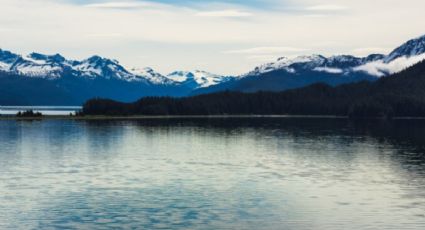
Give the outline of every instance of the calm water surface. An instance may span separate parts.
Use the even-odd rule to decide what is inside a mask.
[[[64,121],[56,120],[34,121],[0,121],[0,229],[230,229],[425,229],[425,121],[395,121],[391,122],[373,121],[357,123],[333,119],[248,118],[244,119],[185,119],[126,121]]]

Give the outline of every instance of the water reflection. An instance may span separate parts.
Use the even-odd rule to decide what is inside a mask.
[[[20,229],[45,228],[92,229],[97,228],[196,229],[398,229],[423,229],[425,225],[425,121],[415,120],[350,122],[342,119],[239,118],[235,119],[156,119],[132,121],[0,121],[0,228]]]

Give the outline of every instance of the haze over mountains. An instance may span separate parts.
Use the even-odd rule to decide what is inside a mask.
[[[334,86],[341,84],[366,80],[371,81],[396,73],[425,59],[425,36],[408,41],[387,55],[375,54],[360,58],[349,55],[342,55],[327,57],[320,55],[301,56],[292,59],[283,57],[274,62],[260,65],[248,73],[238,76],[222,76],[199,70],[191,71],[176,71],[166,75],[157,72],[151,68],[140,68],[127,69],[120,65],[118,61],[97,56],[93,56],[81,61],[67,59],[59,54],[53,55],[47,55],[36,53],[24,56],[0,49],[0,105],[80,105],[86,100],[96,97],[108,98],[126,102],[133,101],[145,96],[183,96],[229,90],[245,92],[266,91],[281,91],[289,89],[298,88],[320,82]]]

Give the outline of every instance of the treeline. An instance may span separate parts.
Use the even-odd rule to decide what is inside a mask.
[[[84,105],[81,115],[104,115],[111,116],[122,115],[126,116],[135,115],[334,115],[339,116],[362,117],[425,116],[425,61],[392,76],[381,79],[375,82],[361,82],[333,87],[323,84],[317,84],[299,89],[280,92],[267,92],[245,93],[227,91],[223,92],[182,98],[160,97],[149,97],[143,98],[133,103],[123,103],[106,99],[95,99],[87,101]]]
[[[20,111],[15,115],[18,117],[39,117],[43,116],[42,113],[38,112],[34,112],[33,110],[27,110],[22,112]]]

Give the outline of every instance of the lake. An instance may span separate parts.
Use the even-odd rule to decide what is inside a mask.
[[[425,120],[370,121],[354,122],[343,119],[253,118],[200,119],[155,119],[116,121],[88,121],[54,120],[26,121],[0,120],[0,229],[255,229],[336,229],[425,229]]]

